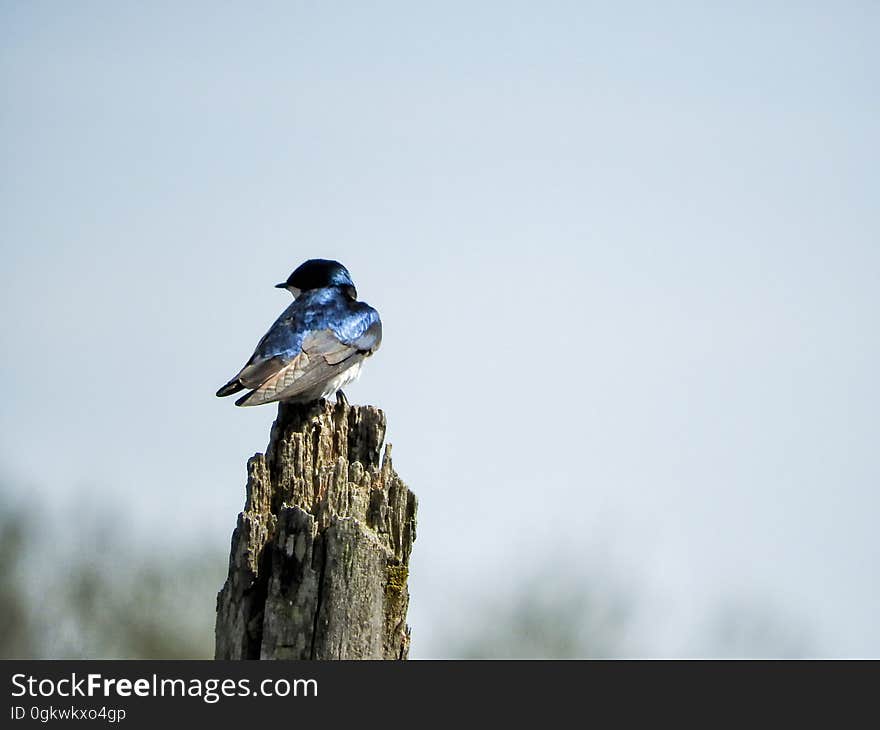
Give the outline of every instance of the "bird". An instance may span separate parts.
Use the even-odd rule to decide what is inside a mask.
[[[374,354],[381,344],[382,326],[378,311],[357,299],[357,292],[349,271],[337,260],[311,259],[298,266],[285,281],[274,285],[291,293],[294,299],[259,341],[251,357],[240,371],[216,392],[217,397],[225,397],[246,389],[251,391],[234,402],[238,406],[253,406],[278,401],[307,404],[335,394],[337,401],[346,401],[342,388],[358,377],[364,360]]]

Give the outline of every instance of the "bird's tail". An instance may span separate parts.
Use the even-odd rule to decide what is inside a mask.
[[[253,390],[236,400],[235,403],[236,406],[249,406],[261,404],[264,401],[258,400],[254,403],[247,402],[259,391]]]
[[[230,381],[219,389],[216,393],[216,397],[225,397],[240,391],[245,387],[237,378]]]

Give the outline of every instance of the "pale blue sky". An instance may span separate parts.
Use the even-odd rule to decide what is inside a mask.
[[[600,552],[612,571],[635,576],[658,618],[645,626],[640,646],[653,653],[684,653],[690,629],[713,606],[751,595],[809,627],[823,653],[880,655],[878,384],[880,365],[880,144],[880,12],[876,3],[258,3],[0,2],[2,189],[4,405],[0,413],[0,473],[58,509],[83,488],[136,506],[143,535],[157,534],[173,503],[171,542],[193,526],[224,549],[243,499],[244,460],[265,446],[274,408],[237,409],[212,394],[240,365],[289,297],[271,287],[307,257],[337,257],[350,268],[362,297],[383,313],[385,341],[349,397],[387,409],[397,469],[419,495],[421,507],[411,589],[415,655],[432,655],[430,626],[465,613],[473,585],[503,589],[533,562],[575,575]]]

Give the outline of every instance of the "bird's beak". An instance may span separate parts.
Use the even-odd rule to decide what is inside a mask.
[[[282,282],[275,285],[275,288],[278,288],[283,289],[288,287],[286,286],[288,286],[286,282]]]

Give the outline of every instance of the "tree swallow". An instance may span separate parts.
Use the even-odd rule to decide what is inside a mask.
[[[348,270],[336,260],[311,259],[299,266],[285,282],[275,285],[291,292],[295,301],[284,311],[258,343],[252,356],[238,374],[216,392],[221,398],[248,388],[252,391],[235,401],[237,406],[251,406],[277,401],[306,403],[337,393],[337,398],[344,398],[341,388],[358,378],[363,360],[380,348],[382,328],[378,312],[364,302],[358,302],[356,290]]]

